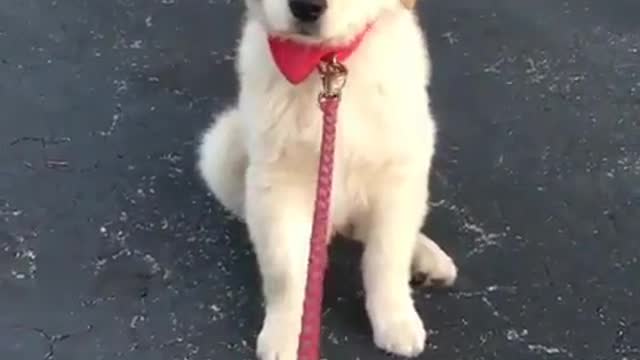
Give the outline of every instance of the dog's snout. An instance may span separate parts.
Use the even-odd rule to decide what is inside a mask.
[[[295,18],[300,21],[305,22],[314,22],[318,20],[327,8],[327,0],[289,0],[289,6],[292,13]]]

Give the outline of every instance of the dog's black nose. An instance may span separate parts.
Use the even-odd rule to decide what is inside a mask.
[[[289,6],[292,13],[294,17],[300,21],[305,22],[314,22],[318,20],[327,8],[327,0],[289,0]]]

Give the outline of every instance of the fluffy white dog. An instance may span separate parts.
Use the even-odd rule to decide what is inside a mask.
[[[420,230],[428,209],[428,182],[436,131],[430,110],[427,89],[430,76],[430,65],[424,37],[409,0],[246,0],[247,14],[237,56],[240,91],[236,105],[222,113],[204,134],[200,148],[198,168],[207,185],[221,203],[247,222],[262,277],[266,311],[263,326],[257,342],[257,356],[263,360],[295,360],[300,330],[322,125],[317,98],[322,86],[316,72],[299,85],[291,85],[274,64],[267,39],[271,34],[302,42],[338,45],[349,41],[370,25],[370,29],[359,47],[345,62],[350,74],[343,93],[338,122],[332,206],[333,231],[346,232],[365,245],[362,266],[367,311],[377,346],[386,351],[407,357],[416,356],[424,350],[426,331],[412,301],[410,280],[412,272],[449,286],[456,280],[457,269],[450,257]]]

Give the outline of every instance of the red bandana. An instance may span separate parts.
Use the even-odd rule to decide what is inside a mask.
[[[286,39],[274,36],[269,36],[268,40],[272,56],[278,68],[288,81],[294,84],[298,84],[305,80],[317,67],[323,58],[334,53],[339,61],[344,61],[358,48],[370,27],[366,27],[363,31],[354,38],[351,42],[341,46],[329,46],[321,44],[313,44],[303,43],[290,39]]]

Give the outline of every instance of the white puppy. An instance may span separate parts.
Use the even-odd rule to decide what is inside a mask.
[[[427,89],[430,73],[430,65],[423,34],[407,0],[246,0],[247,13],[237,58],[240,92],[236,105],[219,115],[211,128],[205,132],[199,151],[199,170],[207,185],[221,203],[247,222],[262,276],[266,313],[257,345],[258,357],[263,360],[295,360],[300,330],[322,125],[321,116],[316,100],[321,88],[319,77],[315,73],[299,85],[290,84],[274,64],[267,40],[269,34],[293,38],[301,42],[339,44],[349,41],[370,24],[370,30],[359,47],[345,62],[350,73],[339,111],[332,206],[332,224],[335,231],[355,230],[350,235],[365,244],[362,267],[367,309],[377,346],[386,351],[404,356],[415,356],[424,350],[426,331],[413,303],[410,284],[411,270],[448,286],[454,282],[458,272],[452,260],[435,243],[419,232],[427,212],[429,171],[434,148],[436,128],[429,109]]]

